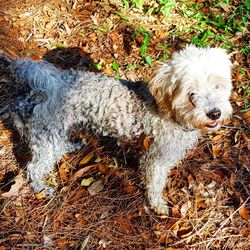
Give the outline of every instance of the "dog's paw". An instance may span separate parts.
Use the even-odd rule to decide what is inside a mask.
[[[162,198],[155,199],[157,197],[153,197],[155,198],[153,199],[149,199],[150,203],[150,206],[157,214],[162,215],[168,215],[169,213],[169,209],[164,199]]]
[[[50,186],[40,182],[34,182],[34,181],[30,183],[33,191],[36,194],[42,192],[43,192],[45,196],[49,197],[53,197],[55,194],[55,189]]]
[[[169,214],[169,210],[168,207],[164,201],[163,202],[159,202],[155,208],[154,206],[154,210],[157,214],[162,215],[167,215]]]

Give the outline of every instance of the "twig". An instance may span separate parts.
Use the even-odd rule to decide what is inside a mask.
[[[229,129],[241,130],[242,129],[248,129],[248,126],[243,126],[245,125],[241,126],[230,126],[226,125],[228,126],[225,125],[220,127],[226,129],[228,128]]]
[[[213,241],[217,239],[212,237],[214,237],[218,234],[227,223],[231,220],[232,220],[235,215],[248,201],[249,199],[250,201],[250,195],[242,204],[237,210],[236,210],[226,219],[224,221],[219,228],[212,236],[210,243],[206,246],[206,249],[209,249],[210,246],[212,242]]]
[[[78,0],[75,0],[72,7],[73,10],[77,8],[76,7]]]
[[[196,236],[202,232],[210,222],[209,218],[208,221],[196,232],[188,237],[178,241],[179,242],[172,243],[174,244],[169,244],[169,246],[174,246],[182,243],[189,240],[190,239]]]
[[[190,247],[195,247],[199,245],[204,244],[208,242],[211,242],[213,240],[219,240],[232,237],[239,237],[243,236],[239,234],[237,235],[229,235],[221,237],[213,238],[214,239],[209,239],[204,241],[198,242],[194,244],[190,245]]]
[[[48,218],[48,216],[46,216],[43,224],[42,230],[43,232],[47,224]]]
[[[52,202],[55,198],[55,197],[54,195],[42,209],[41,212],[44,212],[49,205],[51,202],[52,204]]]
[[[21,248],[26,247],[34,247],[43,246],[40,244],[35,244],[37,243],[30,244],[32,243],[28,244],[22,243],[23,244],[18,244],[15,246],[19,247],[23,247]]]

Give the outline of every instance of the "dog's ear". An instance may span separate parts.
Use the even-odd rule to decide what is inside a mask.
[[[175,88],[175,84],[174,75],[172,71],[172,67],[171,62],[166,62],[162,64],[161,64],[154,74],[152,78],[149,83],[149,87],[151,92],[155,99],[158,107],[158,111],[159,111],[161,115],[167,116],[171,116],[172,110],[171,106],[171,102],[173,94]]]

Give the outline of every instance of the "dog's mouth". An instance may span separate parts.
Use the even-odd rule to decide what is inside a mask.
[[[219,122],[217,121],[213,121],[208,123],[205,125],[205,126],[209,128],[214,128],[218,126],[219,124]]]

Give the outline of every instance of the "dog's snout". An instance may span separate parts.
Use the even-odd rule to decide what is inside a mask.
[[[221,116],[221,111],[217,108],[215,108],[213,109],[207,113],[207,116],[212,120],[216,120],[220,118]]]

